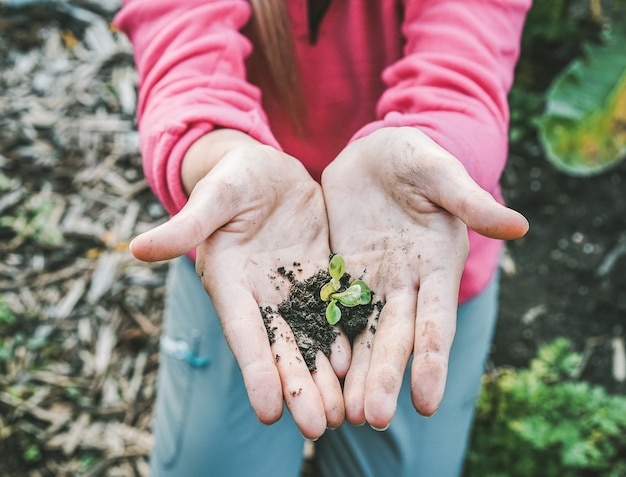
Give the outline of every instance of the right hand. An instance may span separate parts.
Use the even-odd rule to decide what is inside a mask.
[[[276,326],[276,342],[270,345],[259,307],[269,306],[274,309],[289,294],[288,284],[275,278],[277,268],[281,266],[291,269],[294,262],[299,262],[302,272],[296,272],[296,279],[302,279],[327,266],[329,254],[328,226],[323,196],[319,184],[313,180],[298,160],[271,147],[262,145],[242,133],[220,129],[206,136],[193,146],[185,160],[206,161],[208,172],[197,182],[185,170],[202,170],[194,163],[191,168],[183,166],[183,184],[192,191],[185,207],[167,222],[135,238],[131,244],[131,251],[140,260],[150,261],[171,259],[197,249],[196,270],[215,306],[226,338],[240,367],[251,404],[261,422],[271,424],[281,417],[284,400],[303,436],[317,439],[328,427],[335,428],[343,422],[345,412],[340,382],[349,367],[350,347],[346,337],[340,335],[334,344],[330,360],[320,352],[316,359],[317,371],[310,373],[296,345],[290,328],[282,318],[274,317],[271,326]],[[232,139],[239,146],[226,148],[224,154],[215,154],[221,145],[210,139],[210,135]]]

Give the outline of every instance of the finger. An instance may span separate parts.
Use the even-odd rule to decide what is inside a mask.
[[[150,261],[168,260],[185,254],[192,250],[205,240],[216,230],[230,221],[236,215],[238,200],[242,197],[235,191],[237,187],[233,185],[228,186],[217,168],[197,184],[184,207],[168,221],[151,230],[136,237],[130,244],[131,253],[139,260]]]
[[[499,203],[488,193],[481,189],[474,189],[468,192],[464,197],[459,197],[457,210],[450,211],[466,223],[466,225],[478,233],[491,238],[505,240],[513,240],[521,237],[526,234],[529,228],[529,224],[526,218],[522,214]]]
[[[458,168],[457,181],[443,180],[438,181],[439,191],[439,199],[436,203],[461,219],[466,225],[478,233],[491,238],[505,240],[511,240],[519,238],[526,234],[529,228],[529,224],[526,218],[520,213],[501,204],[495,200],[493,196],[476,184],[460,164],[456,163],[454,167]]]
[[[221,321],[225,337],[241,370],[244,382],[252,408],[261,422],[268,424],[275,422],[281,417],[283,409],[283,395],[281,379],[275,363],[275,358],[271,349],[267,333],[256,302],[247,292],[234,289],[229,291],[228,298],[225,302],[223,294],[215,293],[212,297],[216,310]],[[237,303],[236,314],[233,310],[229,303]]]
[[[414,355],[411,373],[411,392],[413,404],[418,412],[426,417],[435,413],[443,397],[447,375],[449,355],[455,333],[456,323],[458,288],[458,280],[450,277],[450,273],[439,269],[431,274],[422,281],[418,294],[417,314],[415,328]]]
[[[282,391],[287,407],[304,438],[313,439],[319,438],[324,432],[327,426],[326,416],[323,399],[300,352],[292,331],[285,321],[279,315],[274,315],[271,324],[276,338],[272,346],[272,350],[275,356],[275,361],[282,383]],[[328,385],[328,371],[337,382],[337,379],[326,360],[326,367],[322,368],[321,381]],[[327,397],[330,406],[332,403],[332,392]]]
[[[331,364],[327,358],[322,352],[318,352],[316,359],[316,371],[312,373],[312,378],[318,389],[321,396],[325,412],[327,428],[336,429],[341,425],[345,417],[345,409],[342,390],[339,381]]]
[[[195,248],[213,232],[208,228],[200,226],[201,222],[193,214],[181,211],[167,222],[134,238],[130,244],[130,251],[137,259],[149,262],[172,259],[188,253]]]
[[[387,300],[381,314],[375,338],[365,389],[365,416],[368,423],[376,429],[386,429],[390,423],[397,406],[397,401],[407,364],[413,349],[413,342],[416,308],[416,291],[411,288],[397,290],[387,296]]]
[[[349,369],[346,375],[344,383],[344,396],[346,419],[352,424],[357,425],[361,425],[366,422],[364,400],[366,383],[372,351],[374,336],[369,325],[365,331],[355,338],[352,349],[352,357]],[[369,324],[373,324],[373,319],[371,319]]]
[[[333,370],[338,379],[344,379],[350,367],[352,353],[350,343],[347,337],[344,333],[340,333],[332,344],[330,345],[331,351],[329,358]]]

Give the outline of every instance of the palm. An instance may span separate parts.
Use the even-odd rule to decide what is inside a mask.
[[[376,428],[385,428],[393,416],[403,374],[412,353],[414,357],[411,376],[412,399],[417,410],[429,416],[437,409],[445,384],[448,356],[454,335],[459,284],[468,251],[467,223],[481,233],[502,239],[523,234],[525,220],[518,214],[501,206],[471,181],[460,164],[417,130],[407,128],[402,130],[382,130],[347,147],[324,173],[322,184],[328,210],[332,250],[344,254],[349,268],[356,273],[365,271],[365,280],[385,305],[378,320],[375,335],[370,327],[355,341],[352,362],[345,383],[346,416],[353,424],[367,421]]]

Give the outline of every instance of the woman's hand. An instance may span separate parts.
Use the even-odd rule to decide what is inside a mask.
[[[442,399],[446,379],[449,353],[455,332],[459,285],[468,252],[467,226],[486,236],[501,239],[513,239],[524,235],[528,227],[526,219],[518,213],[499,204],[472,180],[460,162],[415,128],[384,128],[350,144],[323,173],[322,182],[330,228],[331,249],[345,256],[348,269],[354,274],[365,272],[364,279],[384,305],[377,322],[371,319],[376,328],[374,335],[369,327],[354,341],[351,365],[345,380],[344,391],[347,419],[356,425],[367,421],[373,428],[382,429],[388,426],[394,414],[404,372],[412,353],[411,393],[414,406],[422,415],[433,415]]]
[[[316,359],[317,371],[311,374],[301,356],[289,327],[281,317],[274,317],[271,326],[276,326],[276,342],[270,345],[259,307],[274,307],[288,295],[288,285],[275,276],[280,265],[290,268],[295,261],[301,264],[300,280],[327,266],[329,254],[327,218],[321,188],[309,175],[299,161],[269,146],[263,146],[242,133],[226,130],[219,130],[209,134],[192,146],[183,165],[183,184],[191,193],[187,205],[166,223],[136,238],[131,245],[132,253],[139,259],[148,261],[170,259],[184,254],[197,247],[196,269],[213,302],[221,321],[225,336],[240,366],[251,404],[261,422],[270,424],[281,417],[284,399],[303,435],[308,438],[318,438],[329,427],[337,427],[344,419],[343,397],[338,377],[344,377],[349,365],[349,342],[341,335],[333,346],[342,348],[340,353],[332,353],[330,362],[321,352]]]

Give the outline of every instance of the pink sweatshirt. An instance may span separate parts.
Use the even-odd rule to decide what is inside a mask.
[[[247,0],[126,0],[114,22],[132,41],[140,82],[138,115],[145,174],[153,190],[169,212],[175,214],[188,200],[181,186],[180,169],[182,159],[190,144],[217,126],[240,130],[260,141],[283,150],[300,159],[316,179],[346,144],[384,126],[412,126],[420,129],[462,162],[477,183],[502,201],[498,182],[507,159],[508,119],[507,93],[512,83],[523,24],[531,0],[333,0],[321,23],[317,44],[309,44],[306,0],[287,0],[301,79],[309,112],[305,138],[296,135],[282,111],[263,98],[258,81],[246,72],[246,59],[254,47],[240,31],[252,14]],[[502,244],[469,231],[470,251],[461,284],[460,301],[465,301],[483,290],[495,272]]]

